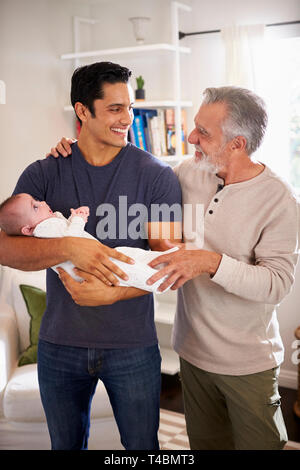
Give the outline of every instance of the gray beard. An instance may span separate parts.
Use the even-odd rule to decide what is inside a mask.
[[[193,158],[193,166],[196,170],[197,169],[209,172],[214,174],[218,172],[220,168],[216,164],[212,163],[208,155],[202,153],[202,158],[196,160],[196,157]]]

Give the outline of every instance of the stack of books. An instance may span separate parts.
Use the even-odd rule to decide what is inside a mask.
[[[161,109],[140,109],[134,108],[134,120],[129,132],[129,141],[138,147],[151,153],[157,157],[170,156],[175,155],[176,151],[175,113],[175,108]],[[186,111],[182,109],[181,119],[182,127],[181,138],[183,155],[187,153],[187,141],[186,118]]]

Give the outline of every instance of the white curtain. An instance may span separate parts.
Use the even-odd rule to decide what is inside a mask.
[[[225,45],[226,65],[226,81],[228,85],[232,85],[244,87],[258,92],[261,80],[261,71],[262,53],[264,46],[265,26],[260,24],[258,25],[237,25],[225,27],[220,31]]]
[[[286,88],[282,82],[283,76],[278,64],[284,62],[284,57],[279,48],[270,50],[266,38],[265,25],[246,25],[244,26],[233,26],[225,27],[221,32],[225,48],[226,72],[226,85],[231,85],[245,87],[255,92],[266,101],[269,122],[265,138],[262,145],[256,153],[254,158],[267,164],[275,171],[288,180],[290,171],[289,156],[289,122],[287,110],[288,98],[286,92]],[[276,61],[271,57],[275,54]]]

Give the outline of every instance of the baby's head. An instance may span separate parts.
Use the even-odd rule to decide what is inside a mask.
[[[26,235],[31,236],[37,224],[50,217],[54,217],[54,214],[48,205],[43,201],[37,201],[30,195],[25,193],[21,193],[10,197],[3,202],[0,206],[0,228],[5,231],[9,235]]]

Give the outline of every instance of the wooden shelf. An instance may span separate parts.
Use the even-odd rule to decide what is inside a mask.
[[[60,58],[63,60],[77,59],[99,57],[112,56],[116,56],[130,54],[135,54],[136,58],[139,54],[143,54],[149,52],[175,52],[177,47],[171,44],[162,43],[160,44],[153,44],[137,46],[127,47],[108,49],[89,51],[81,52],[75,52],[63,54]],[[190,53],[191,49],[187,47],[179,47],[179,51],[182,53]]]

